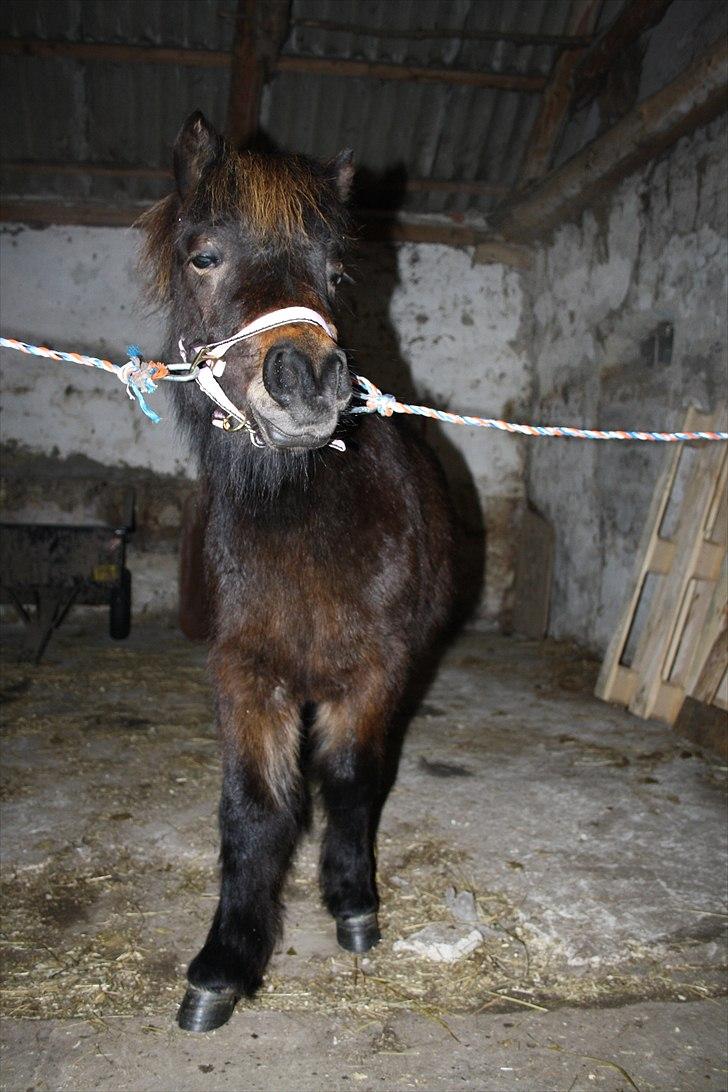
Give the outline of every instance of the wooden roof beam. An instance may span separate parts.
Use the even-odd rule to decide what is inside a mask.
[[[0,164],[0,170],[23,175],[61,175],[163,180],[172,178],[172,171],[168,168],[143,165],[122,165],[87,162],[76,163],[26,160],[18,161],[6,160]],[[509,186],[478,180],[446,180],[423,178],[408,178],[401,183],[390,185],[375,181],[362,186],[367,193],[374,194],[400,188],[407,193],[428,191],[446,194],[503,198],[512,192]]]
[[[474,247],[474,260],[483,263],[497,262],[518,269],[528,268],[531,262],[531,254],[528,248],[518,245],[472,225],[420,220],[416,221],[393,215],[384,215],[376,210],[357,210],[356,219],[360,226],[359,237],[362,245],[377,241],[392,243],[409,242]],[[56,199],[4,199],[0,205],[0,222],[7,222],[44,225],[74,225],[132,227],[149,205],[110,206],[101,202],[63,202]]]
[[[215,68],[229,68],[233,54],[227,51],[201,50],[142,46],[100,42],[78,42],[38,39],[2,37],[0,41],[0,54],[25,56],[37,58],[67,58],[82,61],[103,61],[107,63],[133,64],[137,63],[178,65],[190,67]]]
[[[416,82],[436,82],[535,93],[542,91],[547,79],[541,75],[403,65],[332,58],[284,55],[271,64],[271,71]],[[0,53],[38,57],[59,57],[87,61],[128,64],[137,63],[226,68],[231,65],[233,54],[222,51],[175,49],[122,45],[111,43],[85,43],[14,38],[0,38]]]
[[[648,29],[662,20],[672,0],[633,0],[627,3],[614,21],[597,39],[592,45],[580,55],[572,76],[572,105],[575,110],[585,105],[600,92],[604,78],[617,59]]]
[[[521,32],[514,30],[471,30],[440,28],[426,29],[401,29],[374,27],[362,24],[344,23],[333,20],[306,18],[299,18],[292,21],[291,28],[313,29],[337,33],[346,33],[380,39],[397,39],[406,41],[450,40],[499,42],[503,41],[517,45],[544,45],[560,47],[586,47],[593,41],[593,35],[551,34]]]
[[[605,133],[592,142],[543,180],[496,212],[491,219],[507,238],[518,241],[539,237],[561,221],[575,215],[612,188],[626,176],[658,155],[681,137],[710,121],[728,106],[728,47],[722,36],[667,86],[643,101]]]
[[[517,188],[521,189],[547,173],[569,112],[572,94],[571,89],[572,75],[585,49],[570,49],[564,51],[557,59],[550,79],[542,96],[540,106],[530,136],[526,153],[521,167]],[[603,0],[582,0],[581,4],[575,9],[569,29],[576,35],[588,35],[592,33],[597,23]]]
[[[280,57],[276,67],[277,72],[295,72],[344,77],[354,77],[415,82],[442,82],[451,84],[527,92],[541,92],[546,84],[546,78],[539,74],[504,73],[489,71],[441,68],[373,62],[335,58],[323,58],[285,55]]]

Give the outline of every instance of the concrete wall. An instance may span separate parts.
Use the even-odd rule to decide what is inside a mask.
[[[534,387],[533,419],[549,423],[666,430],[679,427],[689,404],[711,411],[726,394],[728,335],[726,324],[726,117],[677,144],[668,155],[624,182],[600,211],[584,213],[578,223],[562,226],[538,254],[532,280]],[[664,451],[650,445],[541,441],[529,446],[528,491],[532,503],[553,522],[556,532],[556,555],[550,630],[555,636],[574,638],[597,651],[603,651],[615,626],[628,585],[633,559]],[[658,346],[651,334],[670,323],[674,335],[671,354],[666,336]]]
[[[179,521],[193,472],[168,420],[155,427],[127,398],[116,380],[104,373],[74,365],[42,361],[7,350],[0,355],[2,374],[3,518],[69,521],[109,516],[103,485],[132,481],[137,489],[140,532],[130,556],[136,587],[135,610],[173,608],[176,596],[175,568]],[[357,368],[391,391],[453,409],[504,415],[526,406],[529,394],[528,354],[522,331],[524,304],[520,275],[500,265],[474,265],[471,250],[422,245],[364,247],[355,264],[356,285],[342,305],[345,342],[356,351]],[[162,339],[162,319],[146,313],[139,300],[135,258],[138,240],[134,231],[108,228],[6,226],[0,230],[2,333],[32,342],[123,360],[127,343],[137,342],[149,356],[158,352]],[[512,580],[513,518],[523,494],[522,451],[510,438],[433,425],[425,427],[443,457],[466,531],[476,544],[484,525],[487,538],[487,570],[482,614],[493,621],[505,610]],[[164,416],[165,395],[162,390],[150,400]]]

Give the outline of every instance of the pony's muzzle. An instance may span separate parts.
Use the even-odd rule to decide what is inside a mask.
[[[316,362],[298,345],[291,341],[281,341],[271,347],[265,356],[262,374],[263,384],[273,403],[262,425],[267,439],[276,446],[287,448],[313,448],[326,443],[335,429],[339,414],[349,402],[353,390],[345,352],[333,346]],[[255,417],[260,418],[259,410]]]
[[[342,350],[335,348],[328,352],[316,367],[308,354],[292,342],[281,342],[271,347],[266,355],[263,366],[263,383],[269,395],[283,408],[293,412],[299,407],[313,411],[319,406],[329,406],[342,400],[346,403],[351,395],[351,383],[348,370],[346,356]]]

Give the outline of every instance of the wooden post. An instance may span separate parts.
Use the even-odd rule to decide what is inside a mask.
[[[239,147],[253,139],[258,129],[262,89],[272,73],[288,26],[289,0],[238,0],[227,115],[226,135],[234,146]]]

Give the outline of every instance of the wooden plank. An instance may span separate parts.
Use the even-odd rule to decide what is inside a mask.
[[[522,188],[545,175],[549,169],[553,155],[569,111],[572,96],[571,83],[572,75],[585,50],[572,48],[565,51],[558,57],[541,101],[540,107],[530,134],[526,153],[519,174],[518,189]],[[587,0],[575,10],[573,29],[579,35],[590,34],[595,27],[602,5],[602,0]]]
[[[17,55],[40,58],[65,58],[83,61],[103,61],[108,63],[131,64],[137,63],[209,68],[227,68],[231,62],[231,54],[226,51],[200,50],[139,46],[113,43],[56,41],[41,39],[22,39],[2,37],[0,41],[0,54]]]
[[[437,82],[533,93],[543,90],[547,79],[539,73],[525,74],[379,63],[336,58],[291,56],[281,56],[273,66],[274,71],[333,76],[416,82]],[[124,45],[112,43],[85,43],[36,39],[17,39],[5,37],[0,39],[0,53],[45,58],[52,57],[125,64],[170,64],[191,67],[228,68],[232,61],[232,54],[224,51],[177,49]]]
[[[703,542],[700,546],[698,555],[695,562],[694,578],[704,581],[715,581],[718,577],[725,552],[725,548],[715,543],[709,542]]]
[[[468,225],[413,222],[401,217],[388,217],[365,211],[355,211],[355,217],[359,222],[359,238],[362,245],[372,242],[402,243],[408,242],[484,248],[480,251],[483,261],[491,260],[516,269],[529,268],[531,261],[530,251],[522,246],[514,246],[498,237]],[[71,225],[132,227],[150,204],[112,206],[99,202],[65,202],[57,200],[5,198],[0,203],[0,222]]]
[[[706,613],[706,618],[693,650],[692,658],[685,671],[685,688],[688,694],[701,702],[712,703],[718,694],[722,679],[728,667],[728,556],[724,556],[721,573],[713,589],[711,600]]]
[[[685,698],[685,692],[682,687],[671,683],[661,682],[656,688],[651,708],[650,716],[669,724],[673,724],[679,713]],[[630,711],[634,712],[635,698],[629,704]]]
[[[633,0],[625,4],[613,22],[579,58],[573,74],[573,103],[577,110],[592,99],[601,89],[603,79],[619,57],[647,30],[662,20],[672,0]]]
[[[360,224],[361,236],[365,241],[406,242],[415,242],[441,244],[457,246],[476,246],[481,243],[489,242],[493,237],[491,233],[465,224],[455,224],[409,221],[403,218],[384,215],[376,210],[355,210],[355,215]]]
[[[540,74],[507,73],[405,65],[335,58],[286,56],[281,56],[276,65],[276,71],[342,77],[405,81],[415,83],[442,82],[459,86],[469,86],[534,93],[542,91],[546,84],[546,78]]]
[[[649,572],[657,574],[665,574],[669,572],[675,557],[675,545],[672,541],[656,537],[652,543],[650,555],[646,562],[646,568]]]
[[[122,165],[82,162],[77,163],[27,160],[23,161],[4,160],[0,165],[1,170],[19,174],[39,174],[44,175],[53,174],[79,176],[131,178],[170,179],[174,176],[171,169],[144,165]]]
[[[658,155],[681,137],[709,121],[725,109],[728,102],[726,87],[728,80],[728,47],[722,36],[667,86],[641,103],[603,135],[592,142],[535,186],[515,198],[491,217],[492,224],[513,241],[524,241],[542,236],[562,220],[572,218],[629,174]]]
[[[0,203],[0,221],[33,224],[73,224],[93,226],[131,226],[149,206],[147,203],[136,206],[111,206],[107,204],[88,202],[80,202],[68,203],[57,200],[23,200],[22,199],[3,199]]]
[[[473,253],[473,265],[486,264],[503,264],[519,270],[529,270],[533,264],[533,252],[530,248],[514,244],[495,238],[476,244]]]
[[[728,453],[724,449],[712,499],[707,510],[702,532],[696,531],[698,539],[693,573],[685,582],[682,601],[678,611],[665,657],[664,678],[680,686],[686,694],[691,693],[716,631],[711,628],[710,610],[720,612],[721,604],[715,601],[715,593],[721,570],[725,568],[728,539],[728,526],[724,520],[716,522],[715,516],[722,507],[725,513],[726,480],[728,475]],[[689,506],[692,501],[689,486],[683,503]],[[707,535],[711,535],[719,541],[707,541]],[[722,602],[723,614],[725,610],[725,596]]]
[[[50,174],[131,178],[171,179],[173,175],[171,169],[141,165],[120,165],[85,162],[74,163],[33,160],[15,161],[7,160],[0,164],[0,169],[18,174]],[[391,188],[402,189],[407,193],[434,192],[457,195],[492,197],[502,197],[511,192],[510,187],[500,184],[475,180],[443,180],[423,178],[409,178]],[[371,187],[371,193],[386,192],[390,187],[378,182]]]
[[[653,716],[672,722],[679,711],[676,694],[664,691],[666,686],[678,687],[678,680],[668,682],[691,605],[690,584],[696,577],[696,570],[703,546],[706,521],[722,477],[722,471],[728,459],[728,454],[722,445],[707,445],[698,451],[690,481],[687,486],[673,539],[676,547],[676,556],[669,574],[662,577],[651,604],[650,614],[640,635],[632,667],[639,676],[639,685],[629,708],[636,715],[646,718]],[[695,616],[691,623],[693,630],[701,625],[701,617]],[[716,427],[713,421],[706,428]]]
[[[668,451],[653,493],[636,555],[630,587],[631,591],[606,652],[595,688],[595,695],[605,701],[622,700],[616,695],[625,689],[617,684],[620,664],[638,606],[645,578],[662,547],[659,532],[677,473],[682,452],[682,445],[677,445]],[[694,431],[700,419],[696,410],[689,408],[683,426],[684,431]]]
[[[636,673],[630,668],[621,665],[617,665],[611,683],[611,692],[609,700],[615,703],[628,706],[632,699],[637,688],[638,680]]]
[[[390,38],[408,41],[439,40],[456,39],[462,41],[503,41],[519,45],[540,45],[570,47],[585,47],[593,42],[593,35],[552,34],[532,33],[510,30],[474,30],[437,28],[427,29],[413,28],[401,29],[378,27],[368,24],[345,23],[332,20],[308,18],[297,18],[292,21],[292,28],[313,29],[358,35],[379,39]]]
[[[728,668],[724,673],[718,690],[713,699],[713,704],[717,706],[724,711],[728,711]]]

